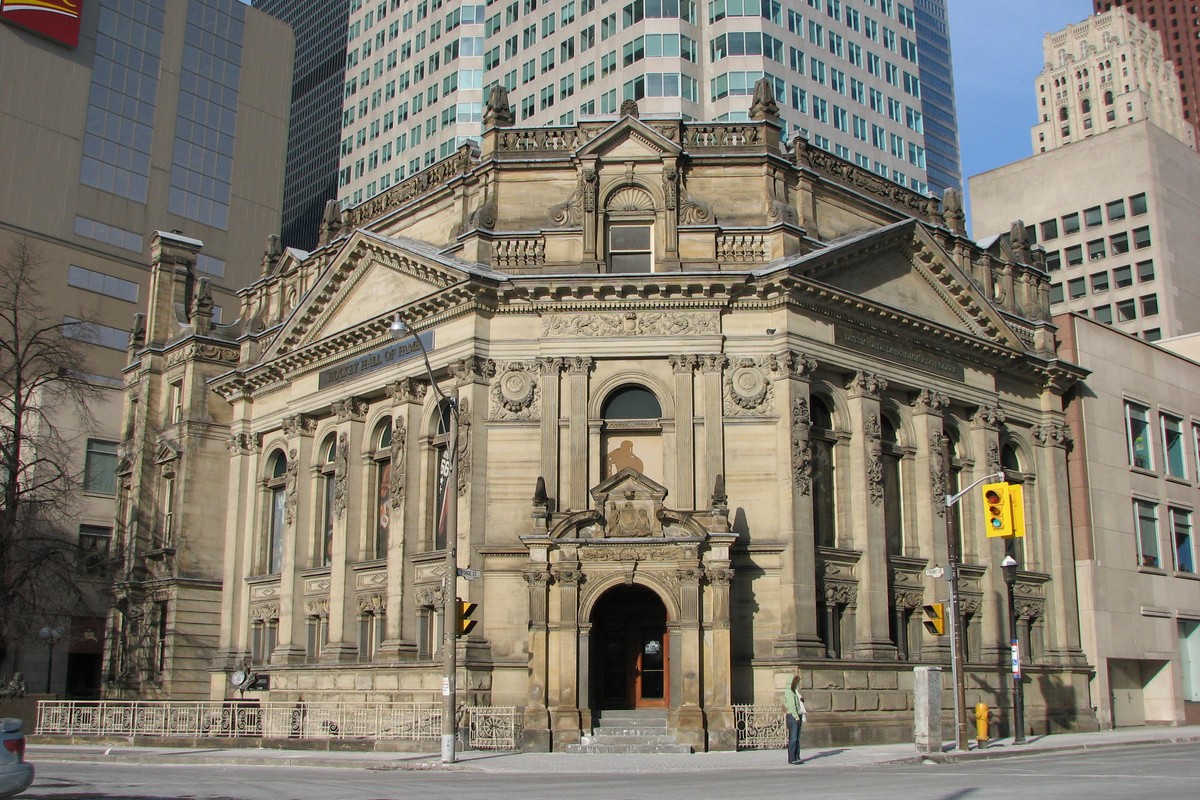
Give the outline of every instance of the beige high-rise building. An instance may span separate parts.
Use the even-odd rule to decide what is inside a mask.
[[[1074,311],[1151,341],[1200,330],[1200,275],[1192,259],[1200,244],[1200,155],[1147,120],[1143,120],[970,177],[972,232],[982,238],[1003,234],[1011,237],[1013,220],[1023,219],[1026,244],[1043,248],[1051,283],[1051,306],[1055,313]]]
[[[1091,694],[1102,726],[1200,724],[1200,595],[1195,498],[1200,479],[1200,363],[1164,349],[1177,346],[1168,340],[1161,348],[1073,313],[1056,316],[1062,355],[1090,371],[1086,391],[1072,392],[1066,415],[1076,440],[1069,454],[1072,518],[1083,646],[1094,668]],[[1194,340],[1180,348],[1195,351]]]
[[[1043,43],[1045,67],[1035,80],[1039,120],[1032,128],[1033,152],[1043,152],[1146,119],[1195,150],[1196,134],[1192,124],[1184,119],[1175,65],[1165,58],[1159,33],[1133,15],[1119,8],[1090,17],[1061,31],[1046,34]]]
[[[85,349],[90,373],[111,392],[92,409],[96,425],[85,428],[76,418],[57,421],[78,442],[78,469],[84,476],[82,497],[75,499],[81,543],[100,554],[108,553],[113,536],[118,445],[124,435],[120,417],[122,374],[135,313],[144,307],[150,282],[150,240],[156,230],[186,241],[203,241],[205,255],[192,266],[209,282],[215,325],[238,318],[237,290],[258,276],[268,236],[279,232],[293,38],[287,26],[234,0],[98,0],[81,4],[76,47],[42,37],[20,26],[0,24],[0,176],[0,250],[19,238],[30,241],[44,264],[43,301],[52,317],[94,319]],[[64,637],[55,644],[51,692],[93,697],[99,690],[103,620],[85,615],[61,622]],[[35,639],[11,650],[0,666],[0,677],[21,670],[32,687],[44,690],[49,643]]]

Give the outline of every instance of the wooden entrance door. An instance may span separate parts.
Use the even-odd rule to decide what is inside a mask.
[[[593,639],[597,645],[597,656],[592,665],[596,685],[594,700],[601,709],[620,709],[666,707],[668,699],[669,653],[665,607],[653,592],[642,587],[615,588],[600,601],[593,616]]]

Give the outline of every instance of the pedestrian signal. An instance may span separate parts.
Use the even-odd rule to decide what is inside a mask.
[[[1011,494],[1012,486],[1005,482],[997,482],[983,485],[982,492],[986,533],[987,537],[1012,537],[1014,533],[1013,527]]]
[[[479,621],[470,619],[471,614],[477,609],[478,603],[464,601],[460,598],[457,598],[456,607],[456,636],[465,636],[471,632]]]
[[[923,622],[926,629],[932,634],[937,636],[941,636],[945,634],[945,627],[944,604],[939,602],[924,605],[923,610],[925,618]]]

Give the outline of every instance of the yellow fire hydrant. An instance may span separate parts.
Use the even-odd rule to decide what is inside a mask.
[[[977,729],[977,744],[979,749],[987,749],[989,738],[989,726],[990,710],[987,704],[982,702],[975,705],[975,714]]]

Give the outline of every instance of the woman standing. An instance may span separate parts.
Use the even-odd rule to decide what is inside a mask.
[[[789,687],[785,694],[786,721],[788,737],[787,749],[789,764],[798,765],[804,763],[800,757],[800,740],[802,726],[807,717],[806,708],[799,690],[800,678],[798,675],[793,677]]]

